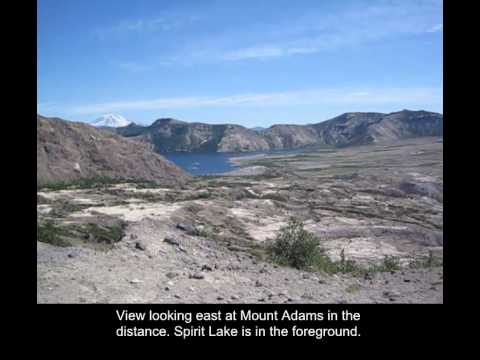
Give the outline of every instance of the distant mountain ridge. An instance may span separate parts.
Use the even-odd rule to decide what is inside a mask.
[[[84,178],[93,178],[102,177],[132,180],[146,180],[161,184],[171,184],[183,182],[190,176],[172,163],[153,151],[151,144],[142,144],[125,138],[113,133],[84,123],[72,122],[56,118],[48,118],[37,115],[37,186],[60,182],[69,182]]]
[[[428,136],[443,136],[443,115],[435,112],[403,110],[398,112],[389,113],[359,112],[345,113],[332,119],[315,124],[303,125],[273,125],[266,129],[249,129],[240,125],[228,124],[222,124],[190,123],[170,118],[164,118],[156,120],[149,126],[132,124],[112,130],[125,137],[132,138],[138,141],[152,144],[155,151],[160,153],[180,151],[190,152],[201,151],[230,152],[239,152],[284,149],[293,149],[313,145],[323,145],[340,147],[390,142],[394,140]]]

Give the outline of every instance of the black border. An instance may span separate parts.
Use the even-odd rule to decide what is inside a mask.
[[[153,309],[157,311],[169,308],[188,311],[226,310],[239,309],[239,305],[36,305],[36,176],[34,172],[36,167],[36,131],[33,120],[37,112],[37,67],[37,1],[32,1],[27,8],[23,2],[20,13],[24,20],[21,24],[24,35],[21,40],[15,39],[13,54],[14,65],[20,65],[20,70],[10,73],[14,87],[9,89],[17,101],[15,105],[5,104],[12,112],[9,118],[15,129],[3,134],[8,147],[3,151],[9,163],[9,173],[14,173],[11,186],[19,190],[12,194],[15,205],[10,215],[12,219],[8,227],[13,230],[8,236],[15,241],[11,253],[15,271],[21,267],[26,274],[25,279],[20,281],[14,273],[16,283],[14,301],[19,305],[36,309],[26,321],[30,322],[35,319],[35,336],[42,340],[100,339],[110,339],[116,326],[115,310],[121,308],[140,310]],[[340,344],[347,341],[377,344],[406,344],[410,347],[414,343],[430,346],[432,342],[441,344],[446,337],[447,322],[453,319],[453,296],[462,292],[465,288],[459,278],[453,280],[455,271],[462,265],[454,244],[461,240],[473,241],[467,227],[458,225],[463,223],[461,199],[453,192],[458,188],[455,184],[455,175],[460,173],[469,160],[463,161],[454,153],[466,145],[460,143],[461,135],[454,119],[468,115],[463,98],[455,104],[455,89],[461,88],[460,79],[451,75],[454,67],[462,66],[458,57],[466,43],[453,36],[455,12],[452,0],[444,1],[444,179],[444,304],[434,305],[395,304],[355,305],[288,305],[289,308],[310,311],[325,311],[329,309],[347,309],[361,312],[362,319],[360,325],[365,336],[358,338],[332,338],[327,341]],[[222,338],[221,341],[240,340],[258,341],[263,344],[270,339],[280,344],[287,341],[315,342],[310,339],[292,338],[242,338],[230,339]],[[248,307],[268,311],[285,307],[285,305],[263,305],[255,304]],[[203,342],[220,339],[197,338],[190,340]],[[19,257],[26,261],[25,266],[19,265]],[[161,339],[153,339],[158,343],[166,343]],[[30,217],[33,223],[28,226]],[[17,122],[19,115],[23,120]],[[17,255],[22,251],[24,255]]]

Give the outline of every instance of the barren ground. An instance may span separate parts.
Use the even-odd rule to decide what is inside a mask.
[[[53,222],[68,246],[56,246],[43,242],[37,242],[37,302],[42,303],[114,302],[205,303],[222,302],[383,303],[443,303],[443,267],[435,260],[435,266],[412,267],[413,263],[434,256],[436,260],[443,258],[443,141],[438,138],[425,138],[392,144],[339,149],[316,149],[293,155],[257,156],[234,159],[243,168],[222,176],[198,177],[181,188],[144,187],[138,184],[114,184],[98,188],[57,190],[39,189],[38,196],[38,223]],[[343,250],[345,257],[362,266],[381,264],[386,255],[399,259],[402,269],[390,272],[378,272],[363,276],[309,272],[275,265],[269,261],[264,248],[292,216],[302,219],[307,230],[317,235],[330,259],[338,261]],[[113,241],[99,229],[122,229],[121,239]]]

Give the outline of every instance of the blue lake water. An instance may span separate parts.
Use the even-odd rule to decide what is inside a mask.
[[[230,158],[245,155],[247,154],[207,152],[196,152],[192,153],[176,152],[168,153],[161,154],[166,158],[193,175],[210,175],[224,173],[239,168],[228,161]]]
[[[188,172],[193,175],[202,175],[200,176],[219,174],[231,171],[240,167],[233,164],[228,160],[234,157],[249,156],[263,154],[280,154],[295,153],[301,151],[300,148],[296,150],[282,150],[264,151],[252,152],[232,153],[210,152],[181,152],[163,153],[162,156],[163,156]]]

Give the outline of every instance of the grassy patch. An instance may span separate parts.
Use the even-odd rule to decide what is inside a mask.
[[[121,240],[124,235],[124,226],[121,224],[117,224],[106,226],[93,223],[58,226],[50,220],[43,223],[37,223],[37,240],[41,242],[48,243],[55,246],[65,247],[77,245],[83,245],[94,248],[98,250],[108,250],[112,248],[113,244]]]
[[[190,193],[183,197],[182,198],[183,201],[189,201],[194,200],[207,199],[215,197],[214,194],[214,192],[209,190],[204,190],[202,191],[198,191]]]
[[[70,189],[86,189],[101,188],[107,186],[118,184],[126,183],[130,183],[134,184],[138,188],[154,188],[159,187],[159,185],[151,181],[120,178],[103,177],[99,176],[101,177],[83,178],[66,182],[61,182],[46,184],[39,187],[40,188],[54,191]]]
[[[97,225],[99,224],[89,223],[81,231],[89,235],[90,239],[94,240],[95,242],[100,243],[113,244],[121,240],[124,234],[123,228],[121,225],[103,226]]]
[[[369,272],[387,272],[396,271],[400,269],[400,262],[398,257],[386,255],[383,260],[383,262],[379,265],[374,265],[369,268]]]
[[[443,259],[438,257],[435,257],[432,251],[429,251],[429,253],[428,257],[421,259],[417,259],[411,262],[410,261],[409,267],[413,269],[425,268],[438,267],[443,266]]]
[[[65,236],[69,234],[62,228],[54,224],[53,221],[48,221],[42,224],[37,223],[37,241],[50,244],[55,246],[66,247],[72,245],[68,241],[64,239],[64,235]]]
[[[62,201],[54,204],[53,211],[52,209],[51,215],[55,217],[64,217],[74,212],[80,211],[87,208],[94,206],[95,205],[87,204],[77,204],[70,202],[66,201]]]

